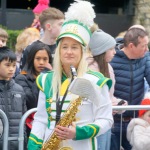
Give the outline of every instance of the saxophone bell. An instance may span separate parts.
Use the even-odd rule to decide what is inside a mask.
[[[70,147],[63,147],[58,150],[74,150]]]

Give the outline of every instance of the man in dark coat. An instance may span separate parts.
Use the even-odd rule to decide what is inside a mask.
[[[150,58],[148,50],[148,45],[149,41],[148,34],[142,26],[142,28],[137,26],[137,27],[132,28],[132,27],[127,31],[124,37],[124,45],[118,45],[118,48],[114,57],[111,63],[112,67],[113,67],[116,81],[115,87],[115,91],[114,95],[117,97],[128,101],[128,105],[139,105],[144,96],[144,80],[145,78],[150,86]],[[119,115],[115,115],[114,118],[114,127],[112,130],[112,143],[111,150],[120,150],[120,119],[121,119]],[[133,111],[126,111],[123,115],[122,124],[123,122],[122,141],[122,145],[125,150],[131,150],[131,147],[129,143],[126,138],[126,128],[131,119],[135,116],[134,115]]]

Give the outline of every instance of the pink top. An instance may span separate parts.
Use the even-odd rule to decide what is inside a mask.
[[[122,99],[116,99],[118,98],[114,97],[114,93],[115,79],[114,73],[113,69],[109,63],[108,65],[109,69],[110,77],[112,81],[112,86],[110,90],[110,96],[112,101],[112,105],[114,106],[118,104],[118,102]],[[86,59],[89,65],[87,66],[92,70],[100,72],[100,70],[99,70],[97,62],[94,61],[93,63],[93,57],[89,57]]]

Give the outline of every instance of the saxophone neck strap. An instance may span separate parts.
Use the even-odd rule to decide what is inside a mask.
[[[70,83],[67,88],[63,97],[61,101],[60,100],[59,91],[57,92],[56,99],[56,123],[55,126],[57,124],[61,117],[61,113],[64,102],[68,92],[69,87],[72,82],[77,75],[76,70],[73,66],[70,66],[71,71],[72,75],[72,77]]]
[[[60,98],[58,93],[57,91],[56,104],[56,125],[60,119],[61,115],[62,108],[66,97],[67,95],[69,86],[68,86],[63,97],[61,101],[60,102]]]

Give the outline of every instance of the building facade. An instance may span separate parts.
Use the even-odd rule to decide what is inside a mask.
[[[146,1],[146,0],[95,0],[89,0],[91,3],[95,5],[94,8],[96,13],[96,17],[95,21],[99,26],[101,29],[109,33],[114,37],[118,35],[118,33],[123,31],[133,24],[133,18],[135,23],[136,22],[135,11],[137,9],[135,6],[135,1]],[[10,29],[22,29],[28,27],[31,23],[34,17],[32,10],[37,4],[37,0],[14,0],[16,1],[10,0],[0,0],[0,24],[5,26]],[[67,11],[68,6],[74,1],[72,0],[50,0],[50,7],[55,7],[59,9],[64,12]]]

